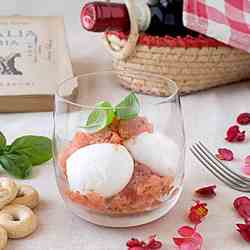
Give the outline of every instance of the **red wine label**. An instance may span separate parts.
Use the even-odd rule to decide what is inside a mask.
[[[0,96],[11,95],[53,94],[55,91],[58,83],[63,80],[72,76],[72,69],[66,47],[64,33],[64,27],[62,18],[54,17],[28,17],[15,16],[11,17],[0,17]]]

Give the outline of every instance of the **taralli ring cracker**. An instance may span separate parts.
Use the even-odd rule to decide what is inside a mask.
[[[13,200],[14,200],[17,194],[17,190],[18,191],[16,183],[11,179],[5,177],[1,177],[0,180],[0,209],[4,207],[4,206],[8,204]]]
[[[32,186],[28,185],[18,185],[18,190],[16,198],[15,198],[11,204],[15,204],[24,205],[32,209],[36,207],[38,205],[39,201],[39,194]]]
[[[7,232],[4,228],[0,226],[0,250],[6,249],[5,248],[7,244],[8,239]]]
[[[34,232],[37,227],[38,223],[37,217],[30,208],[22,205],[9,205],[4,208],[0,213],[0,225],[7,231],[8,235],[9,238],[14,239],[22,238],[27,236]]]

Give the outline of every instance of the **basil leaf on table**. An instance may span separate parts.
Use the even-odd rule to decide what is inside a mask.
[[[126,97],[115,107],[116,113],[116,117],[119,119],[126,120],[134,118],[139,114],[140,110],[140,106],[139,101],[137,97],[133,92]]]
[[[0,165],[11,175],[17,178],[22,179],[28,178],[31,174],[32,168],[32,164],[28,157],[29,156],[16,154],[6,153],[8,154],[1,155],[0,158]]]
[[[87,124],[83,126],[84,129],[90,132],[95,132],[102,129],[111,124],[115,116],[115,114],[112,106],[109,102],[105,101],[103,101],[96,104],[96,109],[92,112],[90,114],[86,123]]]
[[[0,132],[0,149],[2,149],[6,147],[7,142],[6,137],[2,134],[4,133]]]
[[[51,159],[52,155],[52,144],[50,139],[46,137],[40,136],[35,136],[29,135],[27,136],[19,137],[11,144],[9,149],[9,153],[13,153],[27,156],[33,166],[42,164],[43,163]]]

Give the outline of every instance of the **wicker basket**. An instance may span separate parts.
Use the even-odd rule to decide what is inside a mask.
[[[133,0],[126,0],[131,22],[131,30],[129,36],[119,33],[105,33],[105,42],[107,47],[113,56],[113,66],[122,80],[123,86],[138,92],[143,92],[149,94],[165,96],[169,94],[166,86],[164,82],[156,82],[151,79],[143,79],[139,72],[150,72],[156,74],[163,75],[177,82],[180,89],[181,94],[186,94],[192,92],[243,80],[250,79],[250,54],[234,48],[229,47],[212,39],[203,37],[195,38],[188,37],[186,38],[153,38],[144,34],[139,34],[135,16],[133,10]],[[152,39],[156,39],[157,43],[151,44]]]

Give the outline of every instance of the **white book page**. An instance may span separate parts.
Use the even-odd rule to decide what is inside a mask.
[[[63,19],[62,17],[30,17],[15,16],[11,17],[0,17],[0,96],[27,95],[50,95],[54,93],[59,83],[65,79],[73,76],[72,68],[66,44]]]

